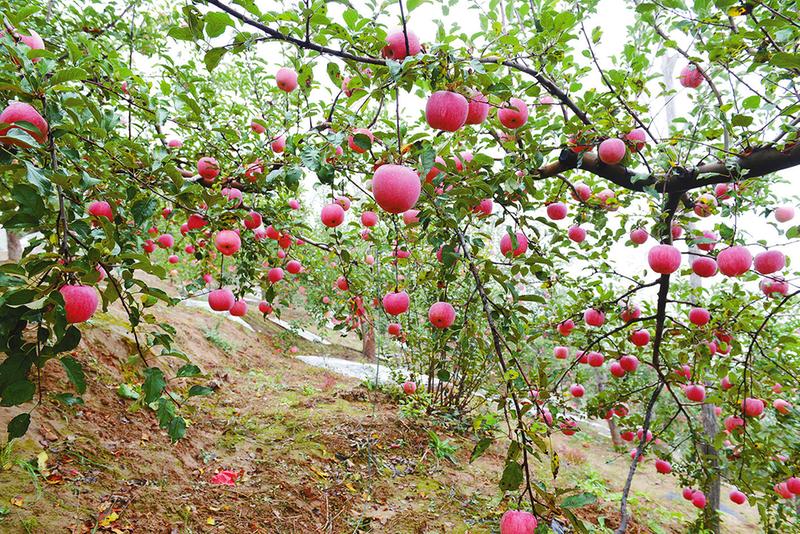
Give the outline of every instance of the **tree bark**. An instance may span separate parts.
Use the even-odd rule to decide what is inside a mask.
[[[23,247],[22,246],[20,235],[12,231],[6,230],[7,242],[7,252],[8,260],[16,262],[21,259],[22,251]]]
[[[704,509],[703,516],[704,527],[709,531],[719,534],[720,530],[719,512],[721,485],[719,474],[719,462],[718,451],[713,447],[712,442],[718,431],[717,418],[712,404],[702,404],[701,419],[706,439],[700,445],[700,450],[704,457],[704,461],[708,461],[710,468],[710,473],[707,481],[705,494],[707,499],[707,505]],[[712,384],[706,383],[707,387]]]
[[[376,344],[374,328],[371,322],[365,322],[362,331],[362,356],[369,361],[374,361],[376,358]]]
[[[607,419],[612,444],[614,448],[622,447],[623,443],[620,435],[619,430],[612,415],[612,417]],[[603,391],[605,387],[605,381],[602,375],[598,375],[596,381],[599,393]]]

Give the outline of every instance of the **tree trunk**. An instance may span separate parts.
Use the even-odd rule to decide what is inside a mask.
[[[21,242],[20,235],[12,231],[6,230],[7,244],[7,252],[8,260],[16,262],[21,259],[22,251],[23,247]]]
[[[707,505],[704,509],[704,528],[716,534],[720,532],[719,510],[721,488],[720,486],[718,451],[712,445],[714,438],[718,432],[717,419],[714,410],[714,404],[703,404],[701,415],[703,429],[707,439],[700,444],[700,450],[710,465],[710,474],[705,493],[707,500]],[[710,383],[706,383],[707,388]]]
[[[621,438],[619,430],[613,418],[613,417],[607,420],[611,438],[614,448],[622,448],[624,444]]]
[[[362,356],[369,361],[374,361],[376,358],[376,344],[374,328],[370,322],[365,322],[362,331]]]

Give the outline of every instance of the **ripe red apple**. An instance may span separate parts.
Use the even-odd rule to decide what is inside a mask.
[[[619,363],[623,370],[627,372],[635,372],[639,365],[639,360],[635,356],[629,355],[624,355],[620,358]]]
[[[217,160],[212,157],[201,157],[197,163],[197,172],[205,182],[212,182],[220,173],[220,169]]]
[[[586,230],[578,226],[571,226],[568,230],[567,234],[569,239],[576,243],[582,243],[586,238]]]
[[[678,239],[682,236],[683,232],[683,228],[677,224],[673,224],[672,226],[671,224],[671,235],[673,240],[677,240]]]
[[[405,225],[411,225],[420,222],[419,216],[420,210],[411,209],[403,212],[402,218],[403,216],[403,221]]]
[[[281,135],[276,138],[271,142],[270,147],[274,153],[283,153],[285,149],[286,144],[286,140],[285,136]]]
[[[609,369],[610,373],[614,376],[620,378],[624,376],[626,372],[622,367],[619,362],[614,361],[610,364]]]
[[[413,32],[406,30],[405,34],[401,29],[388,34],[386,38],[387,45],[381,50],[383,57],[400,62],[408,56],[412,56],[416,55],[421,51],[421,47],[419,39]]]
[[[508,510],[503,515],[500,522],[500,534],[534,534],[537,528],[538,522],[534,515],[529,512],[523,511]]]
[[[441,329],[447,328],[453,324],[456,314],[452,305],[447,302],[436,302],[429,308],[428,315],[429,322],[434,326]]]
[[[703,231],[702,236],[705,240],[709,240],[710,242],[701,243],[697,243],[697,247],[702,250],[708,252],[713,251],[716,245],[719,240],[718,234],[712,231]]]
[[[703,385],[695,384],[691,384],[686,387],[684,391],[685,394],[688,399],[695,402],[702,402],[705,398],[705,388]]]
[[[646,229],[640,228],[636,228],[630,232],[629,236],[632,242],[638,245],[645,243],[649,239],[649,234]]]
[[[702,509],[706,506],[706,498],[703,492],[696,490],[692,495],[691,503],[697,508]]]
[[[695,491],[694,489],[686,487],[688,488],[683,488],[682,493],[683,498],[686,500],[691,501],[693,495]]]
[[[761,416],[763,412],[765,407],[764,401],[760,399],[747,397],[742,403],[744,414],[749,417],[756,417]]]
[[[286,265],[286,270],[291,274],[299,274],[302,269],[302,265],[299,261],[295,260],[290,260]]]
[[[670,463],[664,460],[660,459],[656,459],[655,463],[656,471],[660,474],[667,474],[671,473],[671,467]]]
[[[184,251],[188,254],[194,254],[196,250],[194,246],[190,244],[189,244],[184,247]]]
[[[179,262],[179,258],[178,256],[173,254],[168,257],[168,262],[171,264],[176,264]]]
[[[560,202],[554,202],[547,205],[546,212],[548,216],[551,220],[561,220],[565,218],[567,214],[567,207],[564,203]]]
[[[347,279],[343,276],[339,276],[336,282],[336,287],[342,291],[348,291],[349,289],[349,283]]]
[[[465,97],[455,92],[447,91],[437,91],[430,96],[427,102],[425,112],[427,124],[434,129],[450,132],[454,132],[461,128],[465,124],[469,109],[469,105]]]
[[[586,357],[588,364],[593,367],[601,367],[604,362],[604,357],[601,353],[593,351],[588,353]]]
[[[693,256],[691,266],[694,273],[701,277],[713,277],[717,272],[717,263],[713,258]]]
[[[786,482],[787,488],[790,492],[796,495],[800,495],[800,478],[794,477],[790,477]]]
[[[437,155],[435,158],[433,167],[430,169],[426,175],[426,182],[431,183],[446,167],[446,163],[444,159]]]
[[[190,214],[187,220],[187,226],[190,231],[204,227],[207,223],[205,219],[201,215],[192,213],[194,214]]]
[[[740,491],[735,489],[730,492],[729,497],[731,501],[735,504],[740,505],[744,504],[747,500],[746,495]]]
[[[298,85],[298,74],[292,69],[284,67],[281,67],[277,72],[275,77],[278,88],[288,93],[294,91]]]
[[[208,296],[208,303],[212,310],[217,311],[229,311],[235,302],[235,298],[231,290],[222,288],[211,291]]]
[[[241,317],[245,315],[247,311],[248,307],[247,302],[243,299],[239,299],[234,302],[229,311],[232,316]]]
[[[765,295],[772,298],[774,297],[787,295],[789,291],[789,283],[782,277],[775,276],[763,278],[759,284],[760,288]]]
[[[518,231],[516,234],[517,247],[513,248],[511,236],[507,233],[502,236],[500,243],[500,250],[502,255],[507,257],[510,255],[517,257],[525,253],[528,248],[528,242],[527,238],[523,233]]]
[[[774,214],[776,221],[782,223],[787,222],[793,219],[795,214],[794,207],[790,206],[783,206],[776,208]],[[5,122],[2,120],[2,116],[0,116],[0,122]]]
[[[383,297],[382,302],[383,307],[386,312],[387,313],[394,316],[404,313],[409,309],[410,301],[409,294],[405,291],[398,292],[392,292],[388,293]]]
[[[631,431],[625,431],[620,434],[621,439],[628,442],[633,441],[634,437],[635,439],[635,434]]]
[[[648,344],[650,340],[650,335],[648,331],[644,329],[634,330],[630,335],[630,339],[633,344],[637,346],[644,346]]]
[[[235,231],[229,230],[223,230],[218,232],[215,238],[215,248],[224,255],[230,256],[239,251],[241,247],[241,240],[239,236]]]
[[[323,207],[321,211],[321,220],[324,225],[331,228],[337,227],[343,223],[345,215],[344,210],[338,203],[332,203]]]
[[[780,413],[784,415],[789,414],[792,408],[792,404],[783,399],[776,399],[773,403],[773,408]]]
[[[689,321],[693,324],[697,326],[703,326],[707,324],[710,320],[710,313],[706,309],[697,307],[691,309],[688,315]]]
[[[172,138],[167,141],[167,146],[170,148],[179,148],[183,146],[183,141],[177,138]]]
[[[373,195],[379,206],[389,213],[400,214],[410,209],[417,203],[421,190],[420,177],[411,169],[402,165],[387,164],[378,168],[373,175]]]
[[[97,308],[99,300],[98,294],[95,288],[91,286],[81,285],[64,285],[59,290],[64,302],[66,322],[71,324],[84,322],[91,318],[95,312]]]
[[[284,276],[284,272],[282,268],[277,267],[271,268],[268,272],[268,279],[270,283],[274,284],[282,280]]]
[[[518,98],[511,98],[507,104],[507,105],[499,109],[497,113],[499,120],[504,127],[511,129],[516,129],[525,125],[528,119],[528,109],[525,102]]]
[[[568,319],[558,324],[557,328],[558,332],[563,336],[568,336],[575,327],[574,321],[572,319]]]
[[[615,165],[619,163],[624,159],[626,152],[626,148],[625,144],[622,140],[615,138],[610,138],[601,142],[598,148],[598,158],[604,163],[610,165]]]
[[[250,211],[244,219],[244,223],[245,227],[252,230],[262,225],[262,216],[258,212],[254,211]]]
[[[791,491],[789,491],[787,484],[784,482],[773,485],[776,493],[785,499],[790,499],[794,496]]]
[[[360,134],[369,137],[370,143],[374,143],[374,136],[369,129],[361,128],[357,128],[352,130],[352,134],[348,138],[348,145],[350,149],[357,153],[362,153],[366,152],[366,149],[362,148],[355,143],[354,136]]]
[[[493,211],[493,202],[491,198],[487,198],[481,200],[479,204],[472,211],[476,213],[481,217],[485,217],[491,215]]]
[[[387,328],[387,332],[389,335],[396,336],[400,335],[402,329],[400,324],[398,323],[390,323]]]
[[[376,213],[372,211],[366,211],[361,214],[361,220],[363,225],[367,227],[372,227],[376,226],[378,222],[378,218]]]
[[[604,313],[600,310],[594,308],[590,308],[585,311],[583,315],[585,323],[590,326],[600,327],[604,324],[605,318]]]
[[[753,262],[753,266],[758,273],[765,275],[774,273],[781,270],[785,267],[785,257],[783,253],[777,250],[769,250],[756,255]]]
[[[621,311],[620,316],[621,320],[625,323],[628,323],[641,317],[641,309],[635,304],[629,304]]]
[[[95,217],[104,217],[109,220],[113,220],[113,213],[111,207],[109,203],[105,201],[95,201],[91,202],[87,210],[89,214]]]
[[[156,245],[154,241],[150,239],[147,239],[143,244],[143,250],[148,254],[149,254],[155,251],[156,247]]]
[[[569,389],[570,394],[574,397],[576,398],[580,398],[584,396],[585,392],[585,390],[583,386],[579,384],[572,384]]]
[[[679,269],[681,261],[681,253],[677,248],[671,245],[659,244],[650,249],[648,256],[648,262],[651,269],[657,273],[662,274],[669,274],[673,273]]]
[[[295,199],[290,199],[287,203],[291,210],[296,210],[300,209],[300,203]]]
[[[266,130],[264,126],[258,122],[254,121],[256,120],[251,120],[250,126],[252,131],[257,134],[261,134],[265,132]]]
[[[408,395],[412,395],[416,392],[417,386],[416,382],[411,381],[407,381],[402,384],[402,388],[405,394]]]
[[[688,88],[696,88],[700,86],[704,79],[703,75],[696,65],[687,65],[681,71],[679,79],[682,86]]]
[[[165,249],[171,249],[174,245],[174,237],[170,234],[162,234],[157,238],[157,242],[159,247]]]
[[[0,129],[0,136],[6,136],[11,128],[17,128],[25,131],[41,144],[45,143],[47,139],[49,128],[47,121],[43,118],[35,108],[29,104],[21,102],[12,102],[0,114],[0,123],[13,125]],[[30,148],[29,144],[19,140],[13,139],[0,139],[0,143],[8,145],[14,145],[24,148]],[[15,125],[19,122],[23,122],[30,123],[34,128],[27,125]]]
[[[259,304],[258,308],[261,313],[266,315],[267,314],[271,313],[273,310],[272,306],[266,301],[262,300]]]
[[[565,359],[568,357],[568,353],[569,351],[567,347],[563,346],[556,346],[554,349],[554,357],[557,359]]]
[[[468,113],[466,119],[466,124],[474,125],[483,123],[487,117],[490,107],[487,99],[480,91],[474,91],[470,97],[469,96]]]
[[[644,129],[640,128],[635,128],[625,135],[625,139],[629,142],[630,148],[632,152],[639,152],[645,146],[646,142],[646,133]]]
[[[717,258],[717,262],[719,270],[724,276],[734,277],[742,275],[750,269],[752,262],[752,257],[749,251],[744,246],[731,246],[718,253]]]
[[[728,390],[732,388],[733,384],[730,380],[728,376],[727,375],[721,379],[721,386],[723,390]]]

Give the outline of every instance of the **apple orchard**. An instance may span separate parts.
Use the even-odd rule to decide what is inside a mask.
[[[115,303],[125,309],[141,365],[139,378],[145,403],[173,441],[192,436],[181,409],[211,389],[184,384],[203,372],[173,343],[174,327],[158,322],[148,308],[199,297],[213,310],[242,317],[255,296],[260,314],[278,316],[302,287],[308,311],[322,323],[366,337],[412,373],[401,381],[408,409],[423,418],[447,414],[465,421],[475,439],[473,459],[498,442],[509,448],[497,480],[509,500],[498,529],[507,534],[543,532],[557,516],[578,532],[588,531],[572,511],[594,497],[558,483],[559,460],[549,436],[576,434],[586,419],[606,420],[614,442],[631,456],[616,532],[627,530],[631,481],[639,469],[674,477],[697,511],[693,531],[720,531],[719,506],[756,505],[765,532],[795,532],[800,491],[798,279],[790,258],[800,236],[787,169],[800,166],[800,26],[795,2],[712,0],[625,1],[632,19],[619,54],[602,56],[604,2],[525,1],[332,3],[231,1],[68,3],[56,10],[44,3],[4,0],[0,94],[0,225],[28,240],[21,257],[0,266],[1,405],[18,411],[7,427],[9,440],[25,434],[41,397],[41,374],[61,365],[75,388],[61,400],[78,403],[90,377],[70,354],[94,313]],[[426,8],[442,14],[424,39],[414,24]],[[143,281],[144,274],[173,281],[173,295]],[[464,12],[480,21],[471,34],[454,23]],[[664,76],[656,67],[667,55],[676,67]],[[629,269],[631,257],[642,258],[642,269]],[[544,466],[552,476],[537,477],[535,466]]]

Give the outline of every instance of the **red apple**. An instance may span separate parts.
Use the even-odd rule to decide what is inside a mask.
[[[681,253],[677,248],[671,245],[662,244],[652,247],[648,254],[648,262],[652,270],[660,274],[669,274],[673,273],[679,269],[681,261]]]
[[[64,285],[59,290],[64,302],[66,322],[71,324],[84,322],[91,318],[97,309],[99,298],[96,290],[93,286],[79,285]]]
[[[437,328],[443,329],[452,325],[456,315],[453,306],[447,302],[436,302],[429,308],[428,317],[431,324]]]
[[[243,299],[239,299],[234,302],[229,311],[232,316],[241,317],[245,315],[247,311],[248,307],[246,301]]]
[[[710,313],[706,309],[697,307],[691,309],[688,315],[689,321],[693,324],[697,326],[703,326],[707,324],[710,320]]]
[[[525,102],[517,98],[511,98],[506,106],[499,108],[497,114],[499,120],[504,127],[511,129],[516,129],[525,125],[528,119],[528,110]]]
[[[239,251],[241,247],[241,240],[238,234],[231,230],[223,230],[218,232],[215,238],[215,248],[224,255],[230,256]]]
[[[0,129],[0,136],[6,136],[11,128],[17,128],[25,131],[41,144],[45,143],[47,139],[49,128],[47,121],[43,118],[35,108],[29,104],[21,102],[12,102],[0,114],[0,123],[12,125]],[[16,139],[6,138],[0,138],[0,143],[10,145],[15,145],[24,148],[30,148],[29,144]],[[22,122],[29,123],[34,126],[33,128],[27,125],[15,125]]]
[[[210,292],[208,296],[208,303],[212,310],[217,311],[229,311],[233,306],[235,302],[235,298],[231,290],[221,288]]]
[[[437,91],[430,96],[427,102],[425,112],[427,124],[434,129],[450,132],[458,131],[465,123],[468,115],[469,105],[466,99],[461,95],[457,93],[449,91]]]
[[[518,231],[516,234],[517,247],[513,248],[511,236],[507,233],[502,236],[500,243],[500,251],[503,256],[509,256],[510,253],[514,257],[518,257],[526,252],[528,248],[528,242],[527,238],[523,233]]]
[[[277,72],[275,77],[277,85],[279,89],[288,93],[294,91],[298,85],[298,74],[292,69],[284,67],[281,67]]]
[[[693,65],[688,65],[682,69],[679,79],[682,86],[688,88],[696,88],[700,86],[705,78],[697,66],[692,64]]]
[[[220,173],[220,169],[216,159],[211,157],[201,157],[197,163],[197,171],[198,173],[204,181],[209,182],[213,181]]]
[[[750,268],[752,264],[752,257],[750,253],[745,247],[739,246],[731,246],[718,253],[717,258],[717,262],[719,270],[723,275],[731,277],[737,277],[747,272]]]
[[[109,220],[113,220],[113,213],[111,207],[109,203],[105,201],[93,201],[89,206],[87,211],[91,215],[95,217],[104,217]]]
[[[626,152],[626,148],[625,144],[622,140],[615,138],[610,138],[601,142],[598,148],[598,158],[604,163],[610,165],[615,165],[619,163],[624,159]]]
[[[337,227],[343,223],[345,215],[344,210],[338,203],[332,203],[323,207],[321,211],[321,220],[324,225],[330,228]]]
[[[413,32],[406,30],[406,34],[401,30],[397,30],[387,35],[386,40],[387,45],[381,50],[383,57],[400,62],[408,56],[413,56],[417,54],[421,51],[421,47],[419,39]]]
[[[373,175],[373,194],[376,202],[387,212],[397,214],[402,213],[412,208],[418,200],[421,190],[420,177],[411,169],[402,165],[387,164],[378,168]]]
[[[769,250],[756,255],[753,262],[753,266],[757,272],[763,275],[771,274],[781,270],[785,267],[785,257],[783,253],[777,250]]]
[[[475,90],[469,98],[469,102],[468,113],[466,119],[466,124],[474,125],[483,123],[488,116],[489,106],[487,98],[481,93]]]

